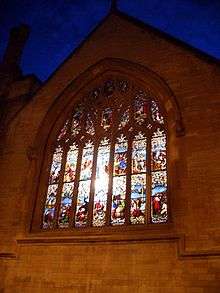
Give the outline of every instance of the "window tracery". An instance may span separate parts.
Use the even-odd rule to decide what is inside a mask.
[[[144,225],[164,223],[168,222],[167,166],[167,138],[166,123],[163,111],[156,97],[151,94],[137,87],[129,81],[121,79],[117,80],[112,79],[104,82],[102,86],[98,86],[87,95],[83,101],[75,106],[57,136],[48,176],[48,182],[43,213],[42,226],[44,230],[53,229],[95,227],[133,225]]]

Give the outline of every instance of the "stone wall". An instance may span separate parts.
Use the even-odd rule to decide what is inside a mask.
[[[0,175],[1,188],[0,201],[0,250],[2,273],[0,277],[2,292],[191,292],[220,292],[220,215],[219,211],[220,205],[219,195],[220,191],[220,164],[218,163],[220,155],[220,67],[212,61],[202,57],[190,50],[164,38],[147,28],[138,27],[120,15],[111,15],[93,34],[53,75],[17,115],[5,131],[1,146]],[[52,244],[16,242],[16,239],[26,238],[32,211],[32,199],[27,184],[30,180],[35,180],[30,172],[30,162],[27,155],[28,150],[33,145],[43,120],[66,86],[90,66],[107,57],[120,58],[140,64],[150,69],[160,76],[172,90],[179,104],[185,128],[185,135],[176,139],[179,158],[176,170],[175,189],[171,191],[172,205],[173,234],[185,235],[186,241],[182,257],[178,250],[179,240],[131,242],[119,242]],[[12,258],[13,254],[18,258]]]

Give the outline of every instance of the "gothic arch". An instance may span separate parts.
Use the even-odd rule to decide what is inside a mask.
[[[38,185],[42,169],[45,165],[42,163],[46,160],[45,151],[47,145],[53,145],[53,140],[57,133],[57,129],[60,129],[72,107],[86,96],[103,81],[112,77],[116,76],[133,81],[138,86],[156,96],[161,105],[163,105],[167,123],[167,127],[170,139],[169,140],[168,148],[175,153],[176,151],[172,145],[177,136],[183,134],[183,128],[181,116],[177,102],[171,90],[164,80],[163,80],[155,73],[141,65],[133,63],[129,61],[118,59],[107,58],[100,61],[96,64],[90,67],[70,84],[66,88],[57,98],[49,110],[41,126],[36,138],[33,146],[28,151],[28,156],[31,162],[31,167],[30,169],[31,177],[36,178],[30,189],[32,195],[35,194],[35,199],[31,204],[35,210],[33,213],[32,224],[33,232],[38,225],[39,211],[39,203],[37,204]],[[170,166],[173,164],[172,159],[168,162]]]

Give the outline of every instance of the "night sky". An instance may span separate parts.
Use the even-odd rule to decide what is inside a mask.
[[[31,27],[31,34],[25,49],[22,61],[22,69],[25,74],[34,73],[42,80],[46,80],[50,75],[63,61],[86,37],[108,13],[110,5],[110,0],[39,0],[35,1],[31,0],[0,0],[0,57],[3,54],[7,41],[10,28],[21,23],[28,23]],[[220,0],[119,0],[118,3],[119,10],[159,29],[219,59],[220,59]]]

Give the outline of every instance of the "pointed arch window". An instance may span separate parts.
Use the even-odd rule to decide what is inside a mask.
[[[47,177],[47,189],[45,193],[41,225],[43,230],[60,229],[83,229],[87,227],[99,228],[114,226],[156,225],[169,222],[167,158],[167,129],[164,111],[157,97],[126,80],[116,78],[105,81],[102,85],[89,92],[83,101],[74,105],[62,128],[57,135]]]

